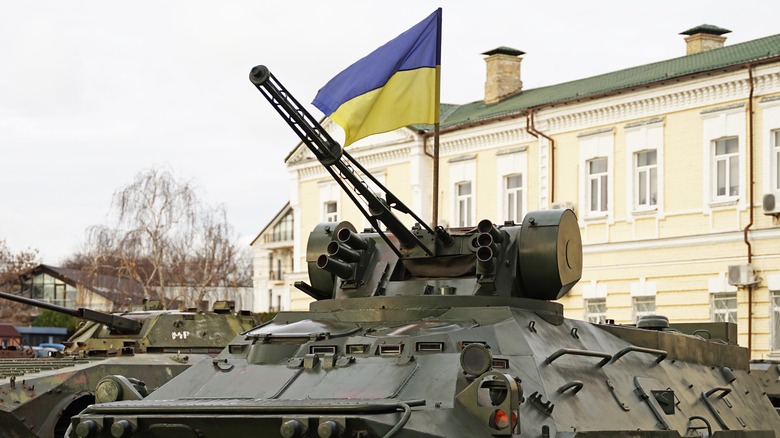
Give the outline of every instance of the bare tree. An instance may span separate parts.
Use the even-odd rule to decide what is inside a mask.
[[[134,182],[115,193],[110,216],[114,222],[111,226],[104,225],[94,226],[89,229],[85,253],[93,273],[110,273],[135,280],[142,286],[146,296],[159,298],[166,307],[177,303],[189,307],[197,307],[211,289],[218,287],[236,287],[234,280],[241,264],[239,247],[232,236],[232,227],[228,224],[224,206],[210,207],[200,202],[192,185],[175,178],[170,172],[153,169],[138,174]]]
[[[38,257],[38,251],[30,249],[17,252],[12,251],[8,246],[5,240],[0,240],[0,290],[7,293],[17,294],[22,290],[26,276],[33,268],[39,264]],[[0,321],[18,325],[30,325],[32,318],[32,307],[18,303],[6,300],[0,301]]]

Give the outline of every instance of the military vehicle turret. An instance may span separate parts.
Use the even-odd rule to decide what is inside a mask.
[[[157,302],[148,302],[122,314],[112,314],[86,309],[71,309],[1,292],[0,297],[82,318],[86,321],[68,341],[62,354],[57,357],[30,359],[0,359],[0,437],[63,437],[71,417],[95,401],[95,390],[102,377],[119,373],[126,378],[122,380],[137,393],[143,395],[161,385],[199,360],[217,355],[237,333],[248,330],[259,322],[247,312],[235,312],[226,304],[211,312],[162,310]]]
[[[566,318],[559,300],[581,279],[582,251],[578,222],[572,210],[529,211],[521,224],[480,221],[475,228],[429,228],[337,144],[264,66],[254,67],[250,79],[357,204],[374,229],[358,233],[349,222],[323,223],[310,233],[306,255],[310,282],[295,285],[316,299],[308,312],[282,312],[273,321],[237,336],[216,359],[200,362],[145,398],[92,405],[72,420],[70,437],[146,437],[167,436],[208,438],[227,436],[278,437],[467,437],[490,436],[555,437],[772,437],[780,433],[780,421],[758,382],[748,374],[748,354],[745,348],[672,331],[665,317],[644,318],[639,326],[602,325]],[[412,216],[416,222],[409,230],[390,208]],[[361,178],[368,178],[384,195],[378,196]]]

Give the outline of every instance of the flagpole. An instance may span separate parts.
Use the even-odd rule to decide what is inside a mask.
[[[439,207],[438,203],[439,185],[439,135],[440,125],[437,121],[434,126],[434,140],[433,163],[433,188],[432,211],[432,227],[436,227],[438,224],[438,213]]]
[[[435,79],[435,92],[434,135],[433,168],[433,183],[432,187],[433,191],[432,202],[432,228],[438,227],[439,197],[439,152],[440,122],[440,96],[441,68],[439,64],[436,68]],[[441,26],[439,26],[439,51],[441,46]]]

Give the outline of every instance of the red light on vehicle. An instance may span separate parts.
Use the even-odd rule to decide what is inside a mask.
[[[497,429],[504,429],[508,427],[513,424],[517,424],[517,414],[514,412],[511,413],[511,424],[510,422],[510,418],[504,410],[499,409],[494,412],[493,419],[493,423]]]

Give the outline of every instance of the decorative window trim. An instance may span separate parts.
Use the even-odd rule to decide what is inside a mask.
[[[584,221],[605,219],[609,222],[612,222],[615,208],[614,197],[614,128],[609,128],[578,135],[580,155],[579,160],[579,201],[581,217]],[[607,164],[607,210],[590,212],[589,194],[590,188],[588,162],[598,158],[607,158]]]
[[[746,147],[745,143],[746,121],[744,103],[718,108],[718,111],[709,111],[702,114],[702,184],[703,208],[706,215],[720,207],[731,207],[735,204],[737,209],[745,209],[747,205],[746,200],[746,189],[747,185],[746,170]],[[715,197],[715,141],[736,136],[738,143],[738,162],[739,184],[738,195]]]
[[[780,190],[772,186],[775,179],[780,172],[780,160],[777,159],[773,136],[774,131],[780,130],[780,96],[773,96],[762,99],[760,103],[762,110],[762,134],[763,164],[762,166],[763,174],[768,177],[763,178],[762,189],[765,194],[771,193],[780,194]]]
[[[476,174],[476,159],[467,159],[450,162],[449,167],[449,184],[447,189],[450,194],[449,209],[450,226],[456,227],[458,215],[457,211],[458,201],[458,195],[456,189],[456,184],[467,182],[471,183],[471,217],[468,218],[469,226],[476,225],[477,193],[478,188]]]
[[[626,193],[625,204],[626,210],[629,214],[627,219],[630,223],[634,217],[656,216],[664,214],[664,152],[664,118],[655,118],[625,125],[626,157]],[[637,188],[637,176],[636,157],[639,152],[654,150],[656,154],[656,205],[639,206],[636,198]]]
[[[496,158],[496,193],[501,195],[496,204],[496,214],[497,222],[500,223],[508,219],[506,208],[506,204],[507,198],[506,193],[505,180],[507,176],[519,174],[522,178],[522,197],[521,210],[524,215],[528,210],[528,168],[527,147],[522,147],[518,148],[512,148],[517,152],[502,154]]]
[[[648,281],[643,277],[638,280],[638,281],[630,283],[630,293],[631,297],[644,297],[653,296],[653,297],[657,295],[657,283],[654,281]]]

